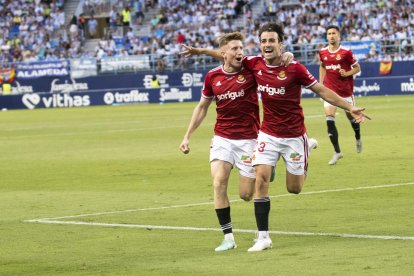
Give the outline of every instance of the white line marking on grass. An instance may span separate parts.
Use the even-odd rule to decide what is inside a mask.
[[[63,221],[58,219],[76,218],[80,217],[104,215],[130,212],[145,211],[168,209],[199,206],[206,205],[210,205],[214,202],[205,202],[199,203],[178,205],[159,207],[135,209],[87,214],[57,217],[55,218],[49,218],[26,220],[24,222],[67,225],[84,225],[89,226],[112,227],[141,228],[150,230],[153,229],[176,230],[205,231],[222,231],[221,229],[215,228],[182,227],[178,226],[167,226],[147,225],[131,224],[109,223],[86,222],[78,221]],[[373,239],[394,240],[414,240],[414,237],[406,236],[397,236],[375,235],[358,234],[338,233],[324,233],[302,232],[274,231],[268,231],[272,234],[281,235],[317,236],[323,236],[345,238]],[[403,183],[383,185],[349,188],[342,188],[330,190],[325,190],[301,193],[301,195],[309,195],[329,193],[335,192],[350,191],[385,188],[403,186],[414,185],[414,182],[409,182],[407,183]],[[239,229],[233,229],[234,232],[251,233],[255,233],[257,230]],[[285,194],[281,195],[270,196],[274,198],[290,196],[295,196],[292,194]],[[231,200],[231,202],[238,202],[243,200],[239,199],[237,200]]]
[[[298,195],[308,195],[319,194],[336,192],[347,191],[352,191],[361,190],[372,189],[387,188],[392,187],[405,186],[414,185],[414,182],[406,182],[408,183],[389,184],[373,186],[365,186],[353,188],[342,188],[330,190],[313,191],[309,192],[301,193]],[[295,194],[283,194],[285,195],[271,196],[269,197],[274,197],[293,196],[299,196]]]
[[[173,126],[161,126],[157,127],[139,128],[118,129],[106,130],[86,131],[68,132],[58,133],[48,134],[44,134],[40,133],[40,134],[25,135],[17,136],[13,136],[13,139],[18,138],[28,138],[35,137],[33,138],[44,137],[66,136],[92,135],[99,134],[120,133],[133,132],[137,132],[153,130],[172,129],[176,128],[180,128],[181,127]],[[207,127],[207,124],[203,125]]]
[[[205,202],[201,203],[187,204],[179,205],[167,206],[159,207],[147,208],[133,209],[114,211],[104,212],[94,213],[75,215],[56,217],[51,218],[33,219],[36,220],[54,220],[72,218],[82,217],[93,216],[106,215],[122,213],[134,212],[145,211],[159,210],[168,209],[181,208],[188,207],[192,207],[206,205],[211,205],[214,203],[212,202]],[[236,201],[242,201],[240,200],[233,200],[233,202]],[[32,222],[32,220],[28,220],[28,222]]]
[[[49,224],[72,225],[101,226],[99,227],[115,227],[138,228],[143,228],[149,230],[155,229],[170,230],[178,230],[201,231],[217,231],[221,232],[223,230],[216,228],[206,228],[190,227],[168,226],[146,225],[130,224],[108,223],[83,222],[79,221],[62,221],[56,220],[38,219],[29,221],[30,222],[44,223]],[[286,235],[309,236],[323,236],[345,238],[373,239],[394,240],[413,240],[414,242],[414,237],[406,236],[395,236],[373,235],[358,234],[338,233],[324,233],[302,232],[274,231],[269,231],[269,233],[279,235]],[[233,232],[250,233],[256,233],[258,230],[240,229],[233,229]]]
[[[102,212],[85,214],[65,216],[49,218],[43,218],[39,219],[27,220],[27,222],[37,222],[37,220],[55,220],[73,218],[93,216],[108,215],[113,214],[133,212],[148,211],[158,210],[179,208],[192,207],[206,205],[212,205],[214,202],[201,202],[203,203],[198,203],[178,205],[167,206],[148,208],[133,209],[114,211]],[[384,185],[372,186],[365,186],[353,188],[341,188],[329,190],[314,191],[306,192],[302,193],[298,195],[294,194],[286,194],[270,196],[272,198],[276,198],[292,196],[299,196],[319,194],[339,192],[348,191],[353,191],[369,189],[389,188],[392,187],[405,186],[414,185],[414,182],[408,182],[406,183],[388,184]],[[236,199],[234,200],[230,200],[230,202],[241,202],[241,199]]]

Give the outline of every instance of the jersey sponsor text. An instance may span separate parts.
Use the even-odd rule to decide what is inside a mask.
[[[234,100],[239,97],[243,97],[245,94],[244,89],[243,89],[240,91],[235,92],[229,91],[226,92],[228,93],[220,94],[216,96],[218,100],[224,100],[229,99]]]
[[[339,64],[335,65],[328,65],[327,64],[326,69],[336,70],[339,69],[340,70],[341,69],[341,65]]]
[[[261,92],[265,92],[269,94],[271,96],[276,94],[283,95],[284,95],[286,91],[285,92],[285,87],[276,88],[274,87],[269,87],[269,85],[267,84],[265,85],[258,85],[258,91]]]

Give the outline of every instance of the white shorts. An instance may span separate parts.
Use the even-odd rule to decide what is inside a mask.
[[[351,104],[353,106],[355,106],[355,101],[354,96],[350,96],[352,97],[344,97],[346,98],[340,97],[343,99],[347,102]],[[327,107],[337,107],[324,100],[323,101],[325,109]]]
[[[252,158],[252,164],[253,166],[262,164],[269,165],[276,167],[277,162],[281,157],[285,160],[286,166],[286,170],[290,173],[296,175],[306,175],[307,171],[309,153],[308,140],[306,133],[302,136],[293,138],[280,138],[269,135],[260,131],[259,134]]]
[[[255,173],[254,169],[251,164],[251,157],[256,141],[255,139],[236,140],[228,139],[218,136],[214,136],[211,143],[210,148],[210,162],[216,160],[220,160],[225,161],[231,164],[239,170],[239,174],[246,177],[251,178],[255,178]]]

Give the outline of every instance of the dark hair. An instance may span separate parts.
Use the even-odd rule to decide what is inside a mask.
[[[262,26],[261,27],[259,30],[259,42],[261,38],[261,34],[264,32],[275,32],[278,34],[279,42],[283,42],[284,40],[284,33],[283,26],[280,24],[275,23],[271,22],[273,23],[267,23]]]
[[[329,25],[326,27],[326,31],[327,33],[329,29],[336,29],[339,33],[340,31],[340,30],[338,26],[334,25]]]

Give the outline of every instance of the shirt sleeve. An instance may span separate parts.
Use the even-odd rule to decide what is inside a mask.
[[[296,66],[296,78],[300,85],[305,86],[303,87],[307,88],[317,83],[317,81],[313,75],[309,72],[305,66],[299,63]]]
[[[349,63],[351,66],[351,67],[358,63],[358,61],[354,54],[353,54],[352,50],[349,50],[347,53],[347,59]]]
[[[242,61],[243,68],[244,66],[247,70],[252,71],[254,67],[254,65],[258,57],[256,56],[245,56]]]
[[[324,65],[322,55],[322,51],[320,50],[318,54],[319,56],[320,63],[323,67]]]
[[[204,82],[202,90],[201,96],[205,98],[213,98],[214,96],[213,90],[212,89],[211,78],[211,74],[207,74],[204,80]]]

